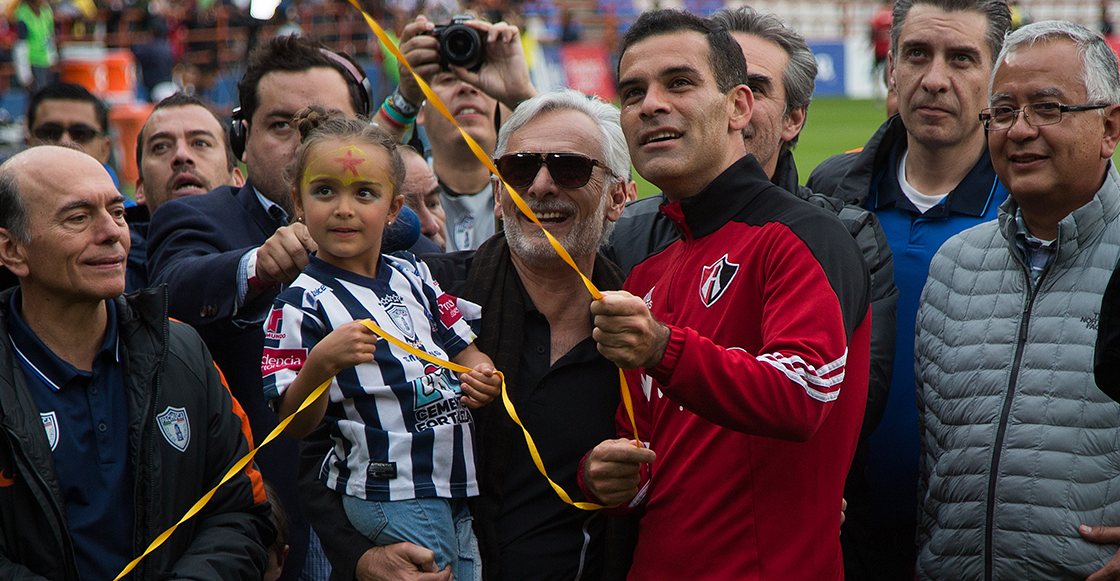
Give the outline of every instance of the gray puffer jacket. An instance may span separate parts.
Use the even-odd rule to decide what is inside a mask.
[[[1017,205],[1010,197],[1000,208],[999,223],[984,223],[951,238],[934,257],[918,311],[916,334],[916,370],[921,441],[918,579],[956,580],[1083,580],[1111,560],[1117,546],[1092,544],[1078,536],[1078,524],[1120,526],[1120,407],[1093,384],[1093,356],[1102,294],[1120,254],[1120,177],[1112,167],[1094,199],[1059,222],[1057,255],[1033,286],[1015,243]]]

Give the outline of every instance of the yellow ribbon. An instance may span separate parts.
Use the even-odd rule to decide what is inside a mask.
[[[259,450],[273,440],[287,427],[297,414],[319,398],[333,381],[333,376],[314,390],[295,412],[278,424],[257,447],[253,449],[230,468],[217,485],[216,485],[191,507],[183,517],[171,527],[156,538],[143,553],[130,562],[113,580],[118,581],[133,570],[140,561],[166,541],[175,531],[177,527],[196,515],[211,499],[219,487],[243,471]]]

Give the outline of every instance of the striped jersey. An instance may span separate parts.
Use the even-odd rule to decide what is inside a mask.
[[[343,370],[332,380],[324,422],[328,422],[335,445],[324,460],[320,476],[329,488],[354,497],[382,501],[432,497],[459,498],[477,495],[472,416],[461,404],[459,380],[453,373],[418,358],[378,338],[374,361]],[[416,348],[445,360],[458,354],[475,339],[468,321],[480,319],[481,309],[475,304],[443,294],[426,265],[404,252],[400,258],[383,254],[376,278],[370,278],[330,265],[315,257],[291,286],[278,295],[265,325],[266,340],[261,364],[266,399],[280,396],[294,380],[312,348],[337,326],[369,318],[387,333]]]

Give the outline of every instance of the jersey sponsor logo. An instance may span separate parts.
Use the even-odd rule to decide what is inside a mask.
[[[415,431],[421,431],[443,425],[471,423],[471,415],[461,404],[459,397],[461,393],[459,384],[454,379],[451,371],[428,363],[425,367],[425,375],[414,380],[415,396]]]
[[[310,292],[311,298],[315,298],[324,293],[327,292],[328,288],[326,285],[322,285],[314,290]]]
[[[450,329],[457,322],[462,319],[462,315],[457,306],[455,298],[443,293],[438,299],[438,303],[440,314],[440,319],[445,328]]]
[[[184,408],[177,408],[168,406],[163,413],[157,415],[157,421],[162,433],[169,444],[181,452],[185,451],[189,444],[191,434],[189,421],[187,413]]]
[[[472,421],[470,413],[462,404],[458,396],[440,400],[421,408],[416,409],[415,433],[443,425],[449,425],[466,424]]]
[[[58,439],[59,433],[56,413],[52,411],[47,413],[40,413],[48,442],[51,450],[54,451],[58,443]]]
[[[702,280],[699,291],[701,300],[706,307],[710,307],[722,296],[735,277],[739,269],[739,264],[729,263],[727,253],[713,264],[703,267]]]
[[[279,333],[282,321],[283,311],[280,307],[272,310],[269,315],[265,328],[266,334],[274,334]]]
[[[644,297],[642,298],[645,303],[647,309],[652,310],[653,308],[652,295],[655,287],[651,287]]]
[[[284,369],[301,369],[306,359],[308,352],[306,348],[290,349],[282,349],[265,347],[263,351],[261,364],[263,376],[267,376]]]
[[[450,370],[438,367],[430,363],[425,364],[425,375],[413,380],[415,398],[414,407],[418,409],[444,399],[457,397],[461,392],[458,383],[453,380]]]

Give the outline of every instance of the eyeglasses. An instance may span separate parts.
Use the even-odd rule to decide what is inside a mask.
[[[102,135],[102,132],[86,124],[79,123],[68,126],[64,126],[57,123],[45,123],[32,129],[31,134],[40,141],[56,142],[60,142],[64,133],[68,134],[74,142],[81,143],[86,143],[93,139]]]
[[[1111,105],[1106,104],[1098,105],[1064,105],[1057,102],[1040,102],[1030,104],[1020,109],[1014,109],[1008,106],[987,108],[981,111],[979,118],[985,128],[991,131],[1000,131],[1009,129],[1014,123],[1019,113],[1023,113],[1025,121],[1032,127],[1038,127],[1056,124],[1062,120],[1062,113],[1087,111],[1105,108]]]
[[[563,188],[572,189],[583,187],[589,182],[595,166],[599,166],[612,175],[615,175],[606,165],[601,162],[577,153],[511,153],[494,161],[501,175],[512,188],[527,188],[534,180],[539,172],[541,165],[547,165],[549,173],[554,183]]]

